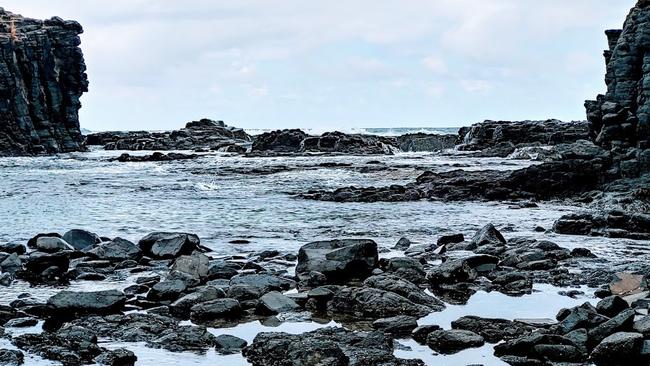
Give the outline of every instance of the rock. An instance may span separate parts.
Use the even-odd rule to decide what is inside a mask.
[[[426,344],[426,340],[429,334],[433,332],[441,329],[440,326],[436,325],[422,325],[417,327],[412,331],[411,335],[414,340],[421,344]]]
[[[173,301],[179,298],[182,293],[186,290],[187,286],[183,281],[175,279],[177,280],[168,280],[160,282],[154,285],[151,289],[147,295],[147,299],[153,301],[164,301],[169,300]]]
[[[14,279],[14,277],[12,274],[8,273],[4,273],[0,274],[0,286],[2,286],[9,287],[12,283]]]
[[[46,359],[62,362],[65,365],[71,365],[90,364],[94,358],[106,351],[97,345],[97,337],[94,332],[84,327],[74,325],[68,325],[55,332],[45,332],[38,334],[22,334],[17,336],[12,339],[12,343],[18,347],[31,353],[36,354]]]
[[[199,248],[200,240],[195,234],[179,233],[156,232],[148,235],[141,239],[138,244],[143,253],[153,258],[164,259],[169,259],[176,258],[182,255],[189,255]]]
[[[585,328],[590,329],[608,321],[608,318],[598,314],[597,310],[589,303],[584,303],[584,304],[565,311],[558,314],[558,322],[557,329],[560,334],[566,334],[574,330],[581,328]]]
[[[0,252],[14,254],[21,255],[26,253],[26,249],[24,245],[17,243],[6,243],[0,245]]]
[[[279,292],[273,291],[263,295],[259,300],[260,300],[256,310],[257,313],[265,315],[270,315],[297,310],[300,307],[293,300]]]
[[[495,268],[499,261],[497,257],[486,255],[476,255],[465,258],[455,259],[450,259],[435,267],[427,274],[427,280],[431,285],[435,287],[441,284],[454,284],[460,282],[470,282],[474,280],[478,277],[479,272],[488,272]]]
[[[189,122],[181,129],[172,131],[152,132],[145,131],[111,132],[104,132],[87,135],[87,145],[103,145],[105,150],[181,150],[239,152],[245,152],[250,144],[250,137],[244,130],[226,125],[221,121],[215,121],[207,119]],[[194,154],[189,155],[185,154],[171,153],[166,154],[155,153],[144,158],[129,155],[122,158],[123,161],[161,161],[176,160],[186,158],[194,158]]]
[[[588,345],[594,347],[600,343],[604,339],[610,335],[619,332],[631,331],[634,323],[635,312],[631,309],[627,309],[617,315],[593,328],[588,331]]]
[[[132,366],[136,364],[137,358],[133,352],[128,350],[124,348],[118,348],[118,349],[107,351],[98,356],[94,360],[98,365],[116,366]]]
[[[308,135],[302,131],[297,129],[292,130],[280,130],[264,133],[255,137],[252,147],[252,151],[265,151],[288,152],[298,152],[301,148],[302,142]]]
[[[109,242],[103,242],[87,252],[101,260],[118,261],[133,260],[138,261],[143,256],[140,248],[133,243],[127,240],[118,237]]]
[[[453,244],[462,242],[465,240],[463,234],[453,234],[449,235],[444,235],[437,239],[437,245],[440,246],[449,244]]]
[[[603,213],[580,213],[570,214],[563,216],[554,223],[553,230],[560,234],[617,237],[635,239],[650,239],[650,215],[639,213],[629,213],[617,211],[611,211]]]
[[[385,269],[386,272],[393,275],[407,280],[414,283],[424,283],[425,279],[426,273],[421,263],[413,258],[405,257],[397,257],[389,259]]]
[[[54,253],[64,251],[71,251],[75,249],[64,240],[59,238],[53,237],[42,237],[37,239],[36,244],[36,250],[47,253]]]
[[[187,255],[178,257],[174,262],[170,270],[181,272],[188,275],[199,282],[201,282],[207,279],[209,270],[209,258],[204,254],[196,252],[189,256]]]
[[[76,250],[86,250],[101,242],[101,240],[96,234],[89,232],[85,230],[78,229],[74,229],[67,232],[63,235],[63,239],[69,244]]]
[[[17,350],[0,349],[0,364],[7,366],[18,366],[23,364],[24,360],[24,356],[22,352]]]
[[[506,241],[500,232],[491,224],[487,224],[474,235],[471,240],[471,243],[477,246],[477,247],[490,244],[495,245],[505,245]]]
[[[239,266],[234,264],[223,261],[219,261],[210,263],[208,271],[208,280],[223,279],[230,279],[238,274]]]
[[[598,313],[611,318],[615,316],[621,312],[628,309],[629,307],[628,303],[619,296],[610,296],[606,298],[599,301],[596,308],[597,308]]]
[[[242,310],[239,301],[231,298],[225,298],[221,299],[217,299],[197,304],[191,307],[190,318],[200,321],[208,321],[218,319],[223,319],[236,318],[240,317]]]
[[[383,275],[372,276],[364,281],[364,285],[375,288],[395,293],[402,296],[411,301],[417,304],[424,305],[430,308],[434,311],[442,311],[445,307],[444,303],[438,299],[423,292],[421,288],[407,280],[388,274],[381,274]]]
[[[268,366],[285,365],[289,366],[312,365],[330,365],[334,366],[355,365],[399,365],[408,366],[425,365],[421,360],[404,360],[396,358],[393,354],[393,342],[391,338],[380,332],[365,333],[361,332],[354,332],[341,328],[323,328],[314,331],[296,335],[292,334],[273,332],[263,332],[258,334],[250,345],[243,349],[243,356],[254,366]]]
[[[12,253],[11,255],[7,256],[4,260],[0,261],[0,269],[7,274],[14,273],[22,268],[22,262],[20,258],[16,253]]]
[[[485,343],[484,338],[479,335],[470,331],[462,330],[438,330],[430,333],[427,337],[427,344],[431,349],[444,354],[452,354],[468,348],[480,347]]]
[[[216,337],[209,332],[205,327],[200,327],[188,325],[186,326],[180,326],[168,331],[163,332],[163,335],[149,342],[148,345],[155,348],[162,348],[174,352],[199,351],[204,352],[215,345],[216,341]]]
[[[399,240],[393,248],[395,250],[404,250],[408,249],[411,246],[412,242],[408,239],[403,237],[399,239]]]
[[[298,263],[296,269],[296,273],[306,273],[314,271],[322,273],[332,282],[343,282],[355,278],[366,278],[378,264],[378,258],[377,245],[373,240],[357,239],[345,239],[343,240],[337,240],[313,242],[305,245],[300,248],[298,256]]]
[[[397,316],[393,317],[387,318],[382,318],[377,320],[372,323],[373,328],[379,330],[392,334],[397,335],[406,335],[411,333],[417,326],[417,318],[410,316]]]
[[[225,297],[224,291],[211,286],[206,286],[180,298],[172,303],[170,306],[171,313],[182,318],[189,318],[192,306],[209,301]]]
[[[451,322],[452,329],[457,329],[470,331],[480,335],[489,343],[497,343],[503,340],[510,340],[532,332],[535,328],[524,324],[504,319],[499,319],[483,318],[475,316],[465,316]]]
[[[84,150],[83,139],[79,126],[78,113],[81,106],[80,96],[89,89],[83,55],[79,46],[81,41],[78,35],[84,31],[76,21],[64,21],[59,18],[53,18],[45,21],[27,18],[8,12],[3,9],[0,13],[0,51],[2,68],[0,72],[0,89],[4,102],[0,108],[0,156],[15,156],[59,153]]]
[[[50,315],[60,319],[73,318],[82,315],[88,315],[95,314],[99,315],[112,314],[119,312],[123,309],[126,301],[126,297],[122,292],[115,290],[104,290],[106,291],[84,292],[62,291],[54,295],[47,300],[47,307]]]
[[[186,160],[196,159],[200,155],[195,154],[171,153],[165,154],[160,152],[156,152],[150,155],[134,156],[127,153],[124,153],[114,160],[121,162],[161,162],[165,161]]]
[[[248,345],[247,341],[235,336],[222,334],[223,335],[216,336],[215,343],[215,348],[218,353],[226,355],[231,354],[236,354],[241,352],[243,348]]]
[[[396,137],[396,145],[401,151],[412,152],[433,151],[437,151],[454,148],[457,136],[457,135],[450,134],[442,135],[434,134],[417,133],[413,134],[407,134]]]
[[[616,275],[617,279],[610,284],[610,290],[612,294],[624,296],[638,293],[642,291],[646,288],[645,279],[644,275],[635,275],[627,273],[617,273]]]
[[[261,296],[265,293],[272,291],[286,291],[295,286],[295,283],[291,280],[281,277],[265,274],[247,274],[243,275],[238,275],[232,278],[229,282],[231,289],[235,286],[247,286]]]
[[[335,314],[345,314],[363,318],[380,318],[391,317],[399,315],[406,315],[420,317],[427,315],[433,311],[430,307],[423,305],[414,303],[408,299],[395,293],[374,288],[362,287],[358,288],[344,287],[336,292],[331,300],[328,304],[328,311]]]
[[[628,365],[641,364],[640,354],[643,346],[643,335],[638,333],[620,332],[611,335],[606,338],[595,348],[591,354],[591,358],[596,365]]]
[[[38,321],[36,318],[26,317],[24,318],[15,318],[10,320],[4,324],[4,327],[11,327],[16,328],[31,327],[37,325]]]
[[[650,334],[650,316],[645,316],[633,323],[633,330],[644,335],[644,337],[648,337]]]

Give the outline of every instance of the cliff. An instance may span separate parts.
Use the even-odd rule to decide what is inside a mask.
[[[79,46],[81,42],[79,36],[83,31],[81,26],[76,21],[65,21],[56,17],[45,21],[26,18],[6,11],[0,7],[0,156],[12,156],[46,154],[83,150],[83,138],[80,131],[78,112],[81,106],[80,99],[82,93],[87,91],[88,83],[83,55]]]

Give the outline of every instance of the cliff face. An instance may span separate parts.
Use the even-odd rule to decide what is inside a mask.
[[[0,156],[14,156],[76,151],[83,149],[83,139],[79,127],[78,114],[81,104],[79,99],[88,86],[85,63],[81,49],[79,36],[83,31],[81,26],[76,22],[54,18],[44,21],[26,18],[10,13],[0,7]]]
[[[637,147],[643,149],[649,148],[650,132],[650,0],[640,0],[629,14],[622,30],[609,30],[605,32],[608,39],[609,50],[605,50],[607,94],[599,95],[595,101],[587,101],[585,105],[587,110],[588,119],[591,124],[591,134],[597,144],[607,148],[622,148]]]

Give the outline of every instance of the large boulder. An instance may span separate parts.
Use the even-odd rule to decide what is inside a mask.
[[[640,354],[644,342],[642,333],[619,332],[611,335],[604,339],[592,352],[591,358],[596,365],[642,365],[643,361]]]
[[[200,241],[197,235],[185,233],[156,232],[148,235],[141,239],[138,244],[144,254],[153,258],[166,259],[176,258],[182,255],[189,255],[199,248]]]
[[[75,249],[78,250],[86,250],[101,242],[99,236],[95,234],[85,230],[78,229],[74,229],[67,232],[63,235],[63,239]]]
[[[106,291],[84,292],[62,291],[54,295],[47,300],[48,311],[52,317],[60,319],[72,318],[83,315],[101,315],[118,313],[123,309],[126,301],[126,296],[121,291],[115,290],[104,290]]]
[[[418,317],[422,317],[434,311],[431,307],[415,303],[408,299],[396,293],[375,288],[363,287],[343,287],[337,291],[327,305],[328,312],[335,314],[353,316],[356,318],[367,318],[374,319],[390,317],[400,315],[406,315]]]
[[[378,258],[377,245],[374,241],[365,239],[344,239],[340,240],[319,241],[307,244],[300,248],[298,256],[298,263],[296,269],[296,274],[307,273],[314,271],[322,273],[332,282],[343,282],[355,278],[364,278],[370,275],[373,269],[378,266]]]
[[[483,337],[473,332],[465,330],[437,330],[430,333],[427,337],[427,345],[435,351],[445,354],[452,354],[468,348],[481,347],[485,342]]]
[[[138,261],[142,256],[142,252],[138,246],[127,240],[118,237],[109,242],[105,242],[90,250],[89,253],[101,260],[118,261],[133,260]]]

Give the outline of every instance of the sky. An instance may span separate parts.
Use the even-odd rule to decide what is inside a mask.
[[[81,126],[91,130],[162,130],[182,127],[186,122],[206,117],[244,128],[283,128],[346,129],[354,127],[447,127],[467,125],[487,119],[502,120],[548,119],[585,120],[583,102],[605,91],[603,50],[607,47],[604,29],[621,28],[626,15],[637,0],[308,0],[3,0],[2,6],[8,11],[42,19],[58,16],[79,21],[85,30],[81,37],[90,83],[90,91],[82,97]]]

